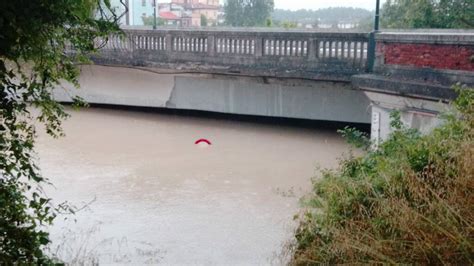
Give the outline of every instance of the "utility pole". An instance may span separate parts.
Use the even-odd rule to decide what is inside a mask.
[[[157,9],[156,0],[152,0],[154,1],[153,8],[154,6],[154,14],[153,12],[154,16],[153,29],[156,29],[157,27],[157,11],[156,11]]]

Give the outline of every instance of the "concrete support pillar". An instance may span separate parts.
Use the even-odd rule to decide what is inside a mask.
[[[392,121],[391,116],[392,112],[396,111],[400,112],[400,118],[404,127],[416,129],[425,134],[430,132],[442,123],[442,121],[439,117],[439,113],[446,111],[448,107],[446,104],[428,100],[417,99],[400,96],[390,95],[379,93],[367,92],[365,93],[371,101],[371,140],[373,144],[373,148],[377,148],[381,142],[387,139],[394,130],[391,126]]]
[[[255,40],[255,56],[257,57],[261,57],[263,56],[264,46],[264,41],[262,37],[257,37]]]

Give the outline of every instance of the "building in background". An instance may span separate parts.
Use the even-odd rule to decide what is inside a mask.
[[[179,5],[183,7],[184,11],[182,18],[183,20],[181,26],[190,26],[197,27],[201,26],[201,16],[206,16],[208,25],[217,25],[218,21],[218,16],[220,8],[219,0],[171,0],[171,4]]]
[[[218,0],[168,0],[171,2],[165,3],[157,3],[156,7],[154,5],[156,0],[123,0],[121,1],[128,5],[128,12],[120,21],[121,25],[134,26],[144,26],[144,18],[151,17],[154,15],[154,8],[157,9],[157,17],[162,24],[167,25],[172,25],[186,27],[201,27],[201,16],[206,16],[208,25],[217,25],[221,16],[221,7]],[[116,8],[116,13],[125,13],[125,7],[121,4],[120,0],[111,0],[112,5]]]

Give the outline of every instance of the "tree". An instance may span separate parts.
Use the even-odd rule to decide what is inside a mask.
[[[311,24],[316,29],[318,25],[325,24],[333,25],[335,24],[344,23],[359,24],[364,20],[368,19],[373,20],[373,12],[362,8],[342,7],[332,7],[330,8],[324,8],[316,10],[310,10],[302,9],[294,11],[289,10],[275,9],[272,14],[272,18],[274,22],[278,21],[282,22],[287,21],[291,21],[305,25],[306,24]]]
[[[256,26],[266,26],[267,19],[271,18],[271,14],[274,8],[274,0],[227,0],[224,6],[225,14],[225,21],[227,25],[232,26],[245,26],[249,27]]]
[[[204,27],[207,26],[208,26],[208,21],[207,17],[203,14],[201,14],[200,19],[200,25]]]
[[[54,100],[52,92],[63,80],[78,86],[78,74],[77,63],[87,62],[87,56],[98,48],[98,40],[105,39],[111,34],[120,32],[117,22],[120,18],[115,13],[108,0],[16,0],[14,1],[0,1],[0,264],[43,264],[52,262],[43,250],[50,241],[48,233],[44,226],[51,224],[57,215],[68,207],[53,205],[50,200],[42,191],[41,186],[48,183],[46,178],[42,176],[34,159],[34,148],[36,131],[35,119],[44,124],[46,132],[54,137],[62,136],[61,121],[68,116],[62,105]],[[81,100],[76,98],[76,104],[80,104]],[[71,49],[75,53],[65,53]]]
[[[389,28],[474,28],[474,2],[471,0],[415,0],[387,0],[382,9],[382,26]]]

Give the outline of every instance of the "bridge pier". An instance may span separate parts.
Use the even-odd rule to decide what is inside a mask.
[[[404,127],[416,129],[423,133],[428,133],[433,129],[443,123],[439,116],[439,115],[449,110],[449,105],[445,103],[428,100],[412,98],[402,96],[392,95],[374,92],[366,92],[367,97],[370,99],[371,104],[371,139],[374,146],[378,146],[382,141],[386,140],[393,131],[391,124],[392,120],[391,115],[394,111],[399,112],[401,121]]]
[[[438,115],[449,110],[448,103],[457,97],[457,93],[451,87],[456,84],[464,84],[474,88],[474,31],[395,31],[378,33],[375,38],[377,48],[374,72],[369,74],[356,75],[352,77],[352,85],[364,91],[371,102],[372,130],[372,139],[375,145],[386,139],[392,130],[390,126],[390,114],[394,111],[399,111],[401,120],[405,127],[418,129],[421,133],[427,133],[443,122]]]

